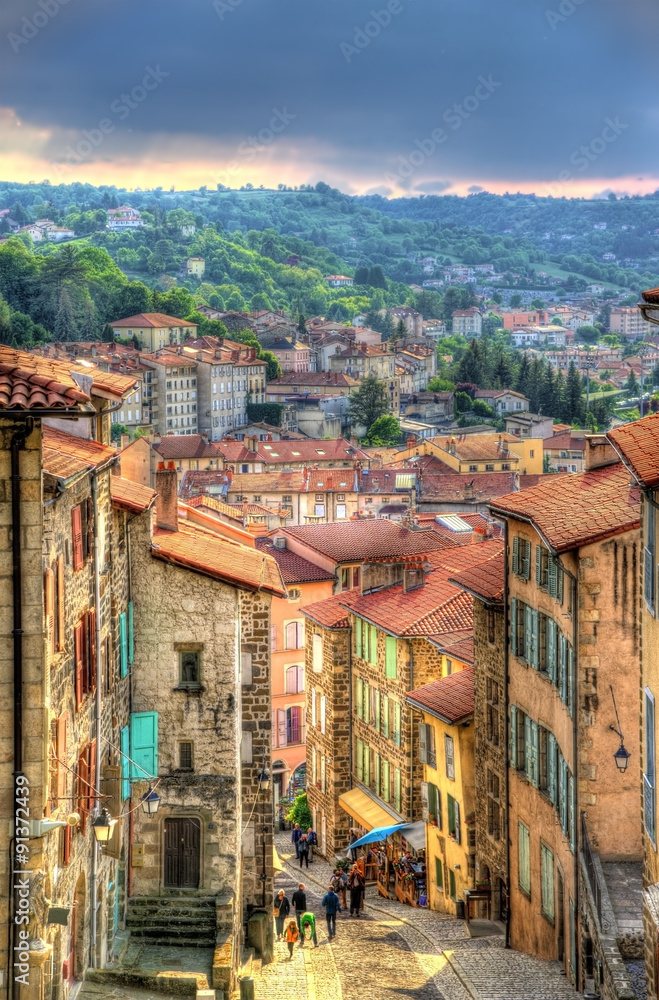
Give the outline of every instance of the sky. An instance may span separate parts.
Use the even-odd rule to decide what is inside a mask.
[[[519,191],[588,198],[659,190],[659,5],[656,0],[257,0],[5,0],[0,10],[0,180],[107,183],[123,187],[194,189],[199,187],[325,183],[352,194],[406,195]]]

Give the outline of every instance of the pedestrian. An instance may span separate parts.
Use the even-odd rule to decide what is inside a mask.
[[[328,936],[331,941],[336,933],[336,914],[341,911],[341,907],[339,898],[331,885],[323,898],[321,905],[325,908]]]
[[[310,930],[310,936],[316,948],[318,945],[315,920],[315,915],[309,911],[303,913],[300,919],[300,931],[301,933],[300,946],[303,947],[306,933],[307,926]]]
[[[274,912],[277,936],[277,940],[280,941],[284,933],[284,922],[290,911],[290,903],[283,890],[279,890],[274,902]]]
[[[299,824],[295,823],[291,836],[291,841],[295,847],[296,855],[296,859],[299,855],[299,851],[298,847],[300,838],[301,838],[302,834]]]
[[[307,831],[307,841],[309,848],[309,859],[312,864],[313,862],[314,852],[317,847],[318,841],[316,832],[314,831],[312,827],[309,827]]]
[[[350,846],[359,838],[356,832],[353,828],[349,828],[349,832]],[[357,861],[357,850],[350,847],[350,856],[353,863]]]
[[[307,908],[306,892],[305,891],[306,888],[304,883],[299,883],[298,888],[293,894],[291,899],[292,905],[295,911],[296,920],[298,929],[301,930],[300,921],[301,917]],[[302,946],[302,941],[300,943]]]
[[[356,864],[353,866],[349,875],[347,884],[350,891],[350,917],[354,913],[359,919],[362,903],[362,899],[365,888],[365,882],[364,878]]]
[[[295,942],[298,940],[299,932],[295,921],[291,920],[287,926],[286,935],[286,940],[289,954],[288,961],[292,959]]]
[[[308,870],[309,865],[309,847],[306,833],[302,834],[298,842],[298,854],[300,865],[301,869],[304,861]]]

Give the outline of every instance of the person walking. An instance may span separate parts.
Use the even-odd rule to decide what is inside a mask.
[[[299,850],[298,846],[302,833],[299,824],[295,823],[291,836],[291,841],[295,848],[296,854],[296,858],[299,857]]]
[[[309,865],[309,847],[306,833],[302,834],[298,842],[298,854],[300,865],[301,869],[304,861],[308,870]]]
[[[354,914],[359,918],[365,886],[365,882],[364,878],[356,864],[355,864],[349,873],[347,886],[350,891],[350,916]]]
[[[318,945],[316,929],[315,916],[312,912],[308,912],[303,913],[300,919],[300,930],[301,934],[300,941],[300,946],[303,947],[306,935],[306,930],[308,926],[310,930],[310,936],[316,948]]]
[[[305,891],[306,887],[304,883],[299,883],[298,888],[293,894],[291,899],[292,905],[295,911],[296,920],[298,929],[301,930],[300,921],[307,908],[306,892]],[[302,946],[302,941],[300,943]]]
[[[309,827],[307,831],[307,841],[309,848],[309,859],[312,864],[314,857],[314,852],[317,847],[318,843],[317,835],[313,828]]]
[[[336,934],[336,914],[341,911],[341,907],[339,897],[330,884],[329,889],[323,898],[321,905],[325,908],[328,936],[331,941]]]
[[[292,960],[295,942],[298,940],[299,932],[295,921],[291,920],[288,925],[286,931],[286,939],[289,955],[287,961]]]
[[[353,828],[349,828],[349,832],[350,846],[357,840],[359,839],[356,832]],[[350,848],[350,857],[353,863],[357,861],[357,850],[352,848],[352,846]]]
[[[277,940],[280,941],[284,933],[284,922],[290,912],[290,903],[283,890],[279,890],[274,902],[274,912],[277,936]]]
[[[333,890],[339,897],[341,901],[341,908],[346,909],[346,892],[347,876],[345,872],[338,868],[334,872],[330,885]]]

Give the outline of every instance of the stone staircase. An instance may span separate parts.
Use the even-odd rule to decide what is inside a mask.
[[[144,896],[130,898],[128,903],[127,926],[133,939],[140,939],[149,944],[168,945],[183,947],[215,948],[218,931],[230,929],[231,919],[229,914],[229,927],[222,927],[221,910],[221,900],[216,897],[189,896],[167,897]]]

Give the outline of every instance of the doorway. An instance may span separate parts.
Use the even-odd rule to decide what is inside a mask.
[[[200,861],[200,820],[193,818],[173,818],[165,820],[164,833],[164,888],[179,889],[197,889],[199,885]]]
[[[557,868],[557,957],[559,962],[565,963],[565,943],[564,939],[565,933],[564,908],[564,883],[563,874],[560,868]]]

